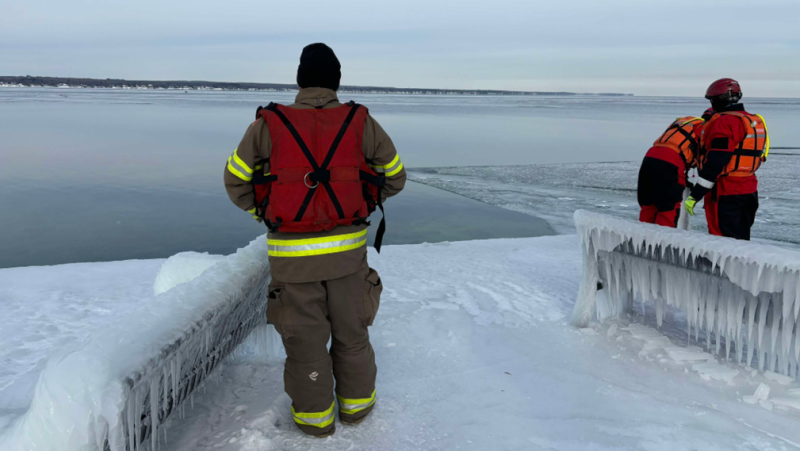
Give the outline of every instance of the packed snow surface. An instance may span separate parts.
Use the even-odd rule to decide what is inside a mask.
[[[791,391],[797,384],[785,386],[719,359],[696,344],[686,347],[686,331],[674,335],[625,319],[583,329],[571,328],[567,323],[581,275],[581,249],[575,236],[533,238],[385,247],[380,255],[370,254],[370,263],[380,272],[385,288],[380,311],[370,334],[379,367],[376,410],[357,428],[337,424],[337,433],[324,441],[303,436],[291,421],[289,398],[283,393],[282,365],[248,358],[235,359],[222,370],[220,387],[195,399],[195,409],[169,430],[161,449],[178,451],[199,450],[520,450],[777,450],[800,449],[799,414],[782,399],[800,401]],[[759,404],[748,404],[741,399],[754,393],[764,383],[772,392],[761,396],[772,411]],[[665,319],[665,326],[682,327],[682,318],[675,320],[670,312]]]
[[[159,449],[166,451],[223,450],[431,450],[542,449],[565,450],[800,450],[800,386],[720,359],[698,342],[686,343],[685,319],[677,312],[667,308],[662,327],[657,331],[651,317],[627,317],[578,329],[567,324],[582,274],[582,249],[577,236],[562,236],[384,247],[381,256],[371,253],[370,262],[380,273],[385,286],[381,307],[371,335],[379,369],[376,410],[357,428],[338,424],[335,436],[322,440],[305,437],[292,422],[288,397],[283,392],[281,351],[268,346],[271,334],[262,327],[218,373],[219,382],[194,395],[193,408],[186,406],[184,416],[159,433]],[[219,269],[215,266],[196,280],[201,280]]]
[[[163,260],[138,260],[102,263],[83,263],[44,267],[25,267],[0,270],[0,307],[4,311],[0,325],[0,429],[9,418],[27,410],[33,397],[34,386],[47,361],[66,349],[80,346],[93,333],[152,299],[153,281]]]

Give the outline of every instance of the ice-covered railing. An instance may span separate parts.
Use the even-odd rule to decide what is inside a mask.
[[[214,261],[208,256],[198,259],[194,268],[186,269],[193,259],[179,255],[163,264],[155,292],[166,291],[100,330],[79,350],[49,361],[38,382],[30,409],[8,432],[10,451],[52,450],[67,451],[132,451],[158,448],[160,425],[181,414],[185,404],[219,364],[258,324],[267,322],[265,316],[269,274],[266,239],[262,236],[234,254]],[[169,285],[189,281],[169,290]]]
[[[715,351],[744,364],[796,377],[800,355],[800,335],[797,330],[800,307],[800,253],[773,246],[672,229],[579,210],[574,215],[575,224],[583,247],[583,275],[571,322],[577,326],[584,326],[594,318],[602,319],[631,311],[635,302],[653,305],[659,327],[667,306],[673,306],[686,313],[688,335],[699,339],[701,329],[706,332],[706,347],[712,351],[712,334]],[[597,295],[601,286],[604,295],[602,303]]]

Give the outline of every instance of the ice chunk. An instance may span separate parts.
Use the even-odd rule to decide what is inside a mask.
[[[763,383],[761,383],[753,395],[748,395],[743,397],[743,401],[750,404],[755,404],[763,400],[767,400],[770,392],[770,387]]]
[[[771,371],[765,371],[764,374],[765,377],[770,380],[776,382],[781,385],[788,385],[795,381],[792,377],[785,376]]]
[[[692,347],[685,348],[672,345],[674,346],[668,346],[664,348],[671,359],[677,362],[706,361],[714,359],[714,356],[701,350],[700,348]]]
[[[795,398],[777,397],[779,398],[774,398],[770,400],[774,406],[797,409],[800,410],[800,399]]]
[[[693,370],[698,372],[703,380],[712,380],[710,379],[718,380],[729,383],[741,372],[739,370],[720,364],[715,361],[710,362],[694,364],[692,367]]]
[[[182,252],[168,258],[161,266],[156,276],[154,284],[154,294],[157,296],[168,291],[176,286],[192,281],[212,266],[224,259],[224,256],[218,255],[211,255],[207,253],[187,252]]]

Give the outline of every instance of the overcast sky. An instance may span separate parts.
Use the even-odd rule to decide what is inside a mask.
[[[738,78],[746,96],[800,97],[800,0],[600,0],[494,1],[410,0],[391,2],[376,0],[279,1],[205,1],[0,0],[0,75],[34,75],[140,79],[177,79],[293,83],[300,51],[308,43],[322,41],[333,47],[343,64],[343,84],[405,87],[622,92],[644,95],[702,96],[707,85],[717,77]]]

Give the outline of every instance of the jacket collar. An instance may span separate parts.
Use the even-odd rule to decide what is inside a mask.
[[[305,88],[299,91],[296,97],[295,102],[299,104],[302,104],[317,108],[320,108],[332,102],[338,102],[338,98],[336,92],[330,89],[315,87],[313,88]]]
[[[734,111],[741,112],[745,111],[744,105],[739,103],[735,103],[737,104],[731,104],[719,111],[717,112],[730,112]]]

